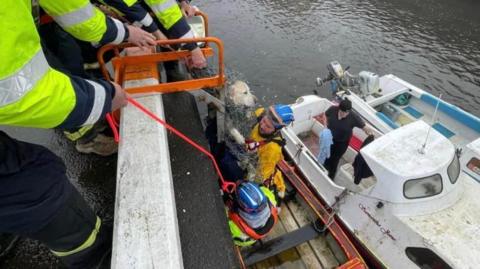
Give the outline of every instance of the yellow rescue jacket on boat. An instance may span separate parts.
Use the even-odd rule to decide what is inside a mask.
[[[279,197],[283,198],[285,193],[285,185],[282,173],[278,170],[276,166],[278,162],[284,158],[282,152],[282,148],[279,143],[273,140],[282,141],[282,139],[280,135],[274,137],[269,139],[262,137],[259,132],[259,124],[257,123],[254,127],[249,137],[256,142],[259,142],[269,140],[270,142],[263,144],[258,149],[258,163],[256,177],[256,181],[270,187],[270,186],[275,185],[277,189]],[[265,108],[260,108],[255,111],[256,116],[259,117],[263,114]]]
[[[270,204],[269,205],[271,208],[271,214],[270,218],[273,218],[273,221],[268,231],[261,235],[258,235],[253,229],[248,227],[248,224],[244,223],[241,219],[237,214],[232,212],[227,209],[227,214],[229,218],[228,224],[232,235],[232,238],[235,244],[242,247],[253,245],[257,240],[262,238],[266,236],[270,232],[277,221],[277,202],[275,196],[267,187],[261,186],[260,189],[265,195],[268,199]],[[240,221],[243,222],[242,224],[237,223]]]

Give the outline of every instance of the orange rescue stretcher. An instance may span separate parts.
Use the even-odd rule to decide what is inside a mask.
[[[124,85],[126,81],[153,78],[160,81],[159,72],[157,65],[163,62],[180,60],[189,56],[190,52],[186,50],[159,52],[153,52],[149,54],[139,55],[122,55],[119,50],[137,47],[133,44],[127,43],[116,45],[110,44],[102,47],[98,52],[97,57],[103,74],[106,79]],[[126,92],[130,94],[149,93],[170,93],[174,92],[196,90],[204,88],[222,88],[225,83],[224,67],[223,44],[221,40],[215,37],[208,37],[208,19],[206,15],[201,12],[196,12],[203,18],[206,37],[200,38],[160,40],[156,41],[157,46],[166,46],[194,42],[201,42],[205,44],[201,49],[206,58],[211,57],[215,55],[215,51],[210,45],[215,44],[217,48],[218,68],[218,73],[213,76],[195,79],[144,86],[125,88]],[[114,76],[112,80],[109,74],[105,62],[105,55],[113,51],[115,57],[111,60],[113,67]]]
[[[99,52],[99,61],[103,75],[110,80],[111,80],[103,59],[105,52],[112,51],[116,54],[112,61],[115,77],[114,75],[113,81],[121,85],[128,80],[138,80],[150,78],[160,79],[157,64],[162,62],[180,60],[190,55],[189,51],[182,50],[180,51],[154,52],[144,55],[124,56],[120,55],[120,49],[135,47],[135,45],[128,43],[124,43],[119,45],[107,45],[101,48]],[[131,94],[148,93],[169,93],[182,91],[197,90],[203,88],[222,88],[225,82],[223,59],[223,44],[217,37],[206,37],[204,38],[174,39],[170,40],[160,40],[156,41],[157,45],[162,46],[193,42],[205,42],[207,45],[201,49],[205,57],[210,57],[214,55],[214,51],[208,44],[213,43],[218,47],[218,74],[210,77],[173,82],[154,85],[126,88],[126,92]]]

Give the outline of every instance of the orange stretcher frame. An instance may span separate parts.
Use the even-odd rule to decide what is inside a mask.
[[[197,90],[203,88],[212,88],[223,87],[225,83],[223,49],[223,44],[221,40],[215,37],[207,37],[203,38],[176,39],[168,40],[159,40],[155,43],[160,46],[194,42],[205,42],[206,46],[201,49],[205,57],[209,57],[214,56],[215,52],[209,45],[214,42],[218,49],[218,73],[214,76],[196,79],[187,80],[139,87],[134,87],[125,89],[129,94],[148,93],[156,92],[161,93],[169,93],[182,91]],[[185,50],[162,52],[152,52],[151,54],[131,56],[124,56],[120,55],[120,49],[133,47],[137,46],[130,43],[123,43],[118,45],[107,45],[102,47],[97,54],[99,63],[103,74],[106,79],[112,80],[106,68],[104,57],[106,52],[113,51],[115,56],[112,60],[114,72],[114,77],[113,81],[122,85],[126,77],[126,71],[129,71],[129,66],[137,66],[139,73],[148,73],[148,66],[155,66],[161,62],[179,60],[184,58],[190,56],[190,52]],[[154,74],[149,75],[154,76]]]
[[[185,50],[161,52],[151,52],[150,54],[125,56],[120,54],[121,49],[136,47],[136,45],[129,43],[123,43],[118,45],[109,44],[102,47],[97,54],[97,58],[102,72],[105,79],[115,82],[123,86],[125,80],[135,80],[149,78],[159,79],[157,64],[162,62],[179,60],[184,58],[190,56],[190,52]],[[202,38],[160,40],[156,41],[156,45],[165,46],[185,43],[204,42],[205,46],[201,48],[202,52],[206,58],[214,56],[215,52],[210,45],[215,44],[217,48],[218,68],[218,74],[209,77],[173,82],[137,87],[126,88],[125,91],[130,94],[149,93],[169,93],[182,91],[197,90],[203,88],[219,88],[223,87],[226,81],[224,67],[224,51],[223,42],[219,39],[215,37],[209,37],[209,32],[208,15],[198,10],[195,15],[201,16],[203,20],[206,37]],[[114,76],[113,81],[107,70],[104,58],[105,54],[112,51],[116,57],[111,59],[114,71]]]

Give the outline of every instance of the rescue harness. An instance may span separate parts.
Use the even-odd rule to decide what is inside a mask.
[[[235,210],[231,209],[229,211],[229,217],[243,232],[254,240],[258,240],[264,238],[271,230],[278,220],[278,212],[276,207],[268,200],[268,205],[270,209],[271,215],[264,228],[263,227],[261,232],[249,226],[239,215]]]

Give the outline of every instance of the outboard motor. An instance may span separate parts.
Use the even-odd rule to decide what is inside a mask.
[[[338,61],[331,61],[327,66],[327,70],[328,70],[331,77],[335,79],[339,79],[343,78],[344,74],[344,71],[342,67]]]
[[[320,86],[329,81],[331,90],[334,95],[341,91],[346,91],[348,95],[348,90],[355,92],[364,97],[371,94],[380,93],[379,76],[372,72],[365,71],[361,71],[358,76],[354,76],[348,72],[349,67],[343,69],[341,65],[336,61],[332,61],[327,65],[327,69],[329,74],[325,79],[317,78],[317,85]]]
[[[316,81],[318,86],[321,86],[325,83],[329,81],[342,79],[344,75],[344,71],[342,67],[338,61],[332,61],[327,65],[327,69],[329,73],[329,75],[325,78],[323,79],[319,77],[317,77]]]
[[[334,95],[338,92],[347,90],[358,85],[357,77],[353,76],[348,72],[349,66],[344,69],[342,67],[338,61],[332,61],[327,65],[327,69],[329,74],[326,78],[322,79],[318,77],[317,80],[317,85],[320,86],[327,82],[330,82],[330,86],[331,90]]]

